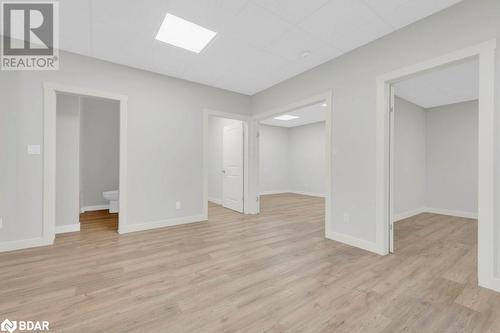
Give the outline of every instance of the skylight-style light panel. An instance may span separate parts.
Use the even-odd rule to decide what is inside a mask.
[[[155,38],[160,41],[197,53],[200,53],[215,36],[217,33],[174,15],[167,13],[159,30]]]
[[[299,118],[298,116],[288,115],[283,115],[275,117],[274,118],[274,119],[279,120],[287,121]]]

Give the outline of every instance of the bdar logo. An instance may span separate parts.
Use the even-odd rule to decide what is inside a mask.
[[[17,322],[15,321],[10,321],[9,319],[5,319],[0,325],[0,330],[4,332],[6,332],[13,333],[17,328]]]

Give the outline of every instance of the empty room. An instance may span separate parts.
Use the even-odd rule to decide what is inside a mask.
[[[499,101],[500,57],[496,49],[500,33],[500,2],[496,0],[278,0],[10,1],[0,3],[0,332],[8,332],[396,332],[500,332],[500,110]]]

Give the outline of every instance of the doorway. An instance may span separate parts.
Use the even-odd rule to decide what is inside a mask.
[[[418,238],[419,234],[437,233],[438,230],[447,230],[437,241],[445,242],[451,234],[461,235],[456,240],[463,244],[469,244],[473,251],[477,242],[474,238],[477,226],[478,150],[478,95],[479,91],[478,76],[479,69],[477,58],[438,68],[392,85],[391,94],[391,194],[393,203],[390,233],[390,253],[421,243],[428,243],[427,247],[431,246],[431,238]],[[470,232],[459,232],[467,228]]]
[[[56,234],[78,231],[116,231],[117,227],[119,208],[119,149],[120,106],[118,101],[72,94],[56,93],[56,129],[57,133],[56,174]]]
[[[324,93],[307,98],[292,104],[283,106],[254,117],[252,125],[255,133],[252,137],[256,139],[253,146],[255,154],[252,164],[256,173],[252,180],[257,200],[256,212],[260,212],[263,204],[261,195],[277,195],[275,199],[280,200],[278,192],[297,192],[294,196],[319,197],[325,197],[321,201],[321,205],[324,209],[324,227],[325,237],[331,239],[337,239],[332,227],[331,214],[332,172],[331,168],[332,162],[332,91]],[[323,123],[323,128],[313,132],[320,133],[323,141],[323,152],[316,156],[321,156],[319,164],[313,167],[320,168],[323,172],[323,176],[319,175],[322,180],[318,187],[314,185],[315,181],[309,175],[305,175],[308,180],[298,180],[303,185],[302,189],[291,188],[279,179],[263,173],[271,171],[277,166],[279,162],[267,161],[262,160],[264,154],[269,153],[262,150],[261,141],[269,126],[295,123],[299,124],[305,120],[304,126],[309,122],[314,127],[322,126],[314,123]],[[265,167],[261,165],[261,161],[270,164]],[[276,157],[279,151],[269,154]],[[308,172],[306,167],[302,171]],[[302,159],[301,162],[308,163]],[[297,117],[297,113],[302,114]],[[280,175],[278,171],[275,175]],[[299,198],[290,198],[294,200]]]
[[[217,207],[241,214],[249,214],[248,203],[249,198],[248,191],[248,158],[249,154],[248,143],[248,117],[206,109],[203,113],[203,162],[204,184],[203,204],[204,216],[208,221],[209,209]]]
[[[495,270],[494,217],[494,112],[494,89],[495,85],[494,72],[496,42],[492,41],[464,49],[421,63],[377,77],[377,193],[376,200],[377,214],[376,225],[377,243],[382,254],[388,254],[391,246],[391,229],[394,211],[394,192],[392,151],[395,146],[390,142],[394,135],[391,119],[393,116],[391,86],[398,82],[432,70],[478,57],[479,61],[478,162],[478,277],[479,285],[487,288],[494,289],[498,288],[498,281],[495,276]]]
[[[43,196],[44,200],[43,219],[43,238],[47,244],[52,244],[54,240],[56,232],[77,231],[75,226],[65,227],[57,229],[56,222],[58,214],[57,207],[57,178],[60,173],[57,162],[57,128],[57,104],[58,95],[73,96],[81,96],[93,99],[104,99],[113,101],[118,104],[119,114],[119,177],[119,217],[117,222],[118,226],[118,233],[120,230],[120,225],[126,224],[127,210],[127,202],[126,151],[127,119],[126,115],[127,105],[127,97],[123,95],[69,86],[53,83],[44,82],[44,93],[44,191]],[[75,221],[71,220],[68,224],[75,224]],[[78,199],[77,207],[79,208],[80,204]],[[78,208],[76,215],[80,212]],[[76,214],[72,210],[71,214]],[[77,182],[78,189],[80,184]]]

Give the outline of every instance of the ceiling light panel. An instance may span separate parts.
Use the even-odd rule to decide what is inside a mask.
[[[298,116],[288,115],[283,115],[275,117],[274,118],[274,119],[279,120],[287,121],[299,118]]]
[[[215,36],[217,33],[174,15],[167,13],[159,30],[155,38],[160,41],[172,45],[197,53],[200,53]]]

